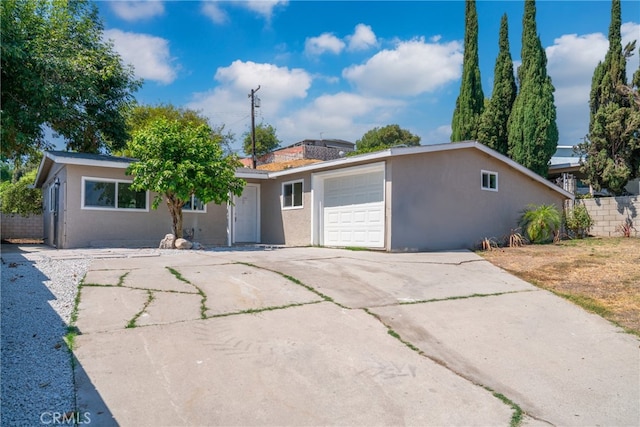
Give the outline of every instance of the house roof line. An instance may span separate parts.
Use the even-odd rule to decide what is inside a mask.
[[[240,178],[265,179],[271,179],[296,173],[320,171],[330,168],[353,165],[399,156],[424,153],[448,151],[463,149],[477,149],[517,170],[525,175],[570,199],[574,198],[573,194],[561,188],[513,160],[477,141],[465,141],[461,142],[409,147],[392,147],[385,150],[346,157],[273,172],[260,171],[246,168],[238,168],[235,175]],[[60,151],[46,151],[38,169],[35,183],[36,187],[42,186],[47,175],[53,163],[93,166],[125,169],[137,159],[97,154],[80,153]]]
[[[42,186],[47,175],[54,163],[89,166],[106,167],[125,169],[137,159],[100,154],[83,153],[62,151],[45,151],[37,172],[35,183],[36,188]]]
[[[399,156],[423,153],[449,151],[453,150],[474,148],[479,150],[494,158],[503,162],[527,176],[555,191],[557,191],[566,197],[573,199],[574,197],[572,193],[568,192],[540,176],[534,172],[496,151],[477,141],[465,141],[461,142],[409,147],[392,147],[385,150],[342,158],[275,172],[269,174],[269,178],[274,178],[300,172],[312,172],[338,166],[342,166]]]

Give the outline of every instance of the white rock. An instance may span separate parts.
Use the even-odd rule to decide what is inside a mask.
[[[164,238],[160,241],[159,249],[172,249],[174,248],[175,236],[172,234],[166,234]]]
[[[179,238],[175,240],[175,247],[178,249],[191,249],[193,245],[192,243],[187,240],[182,238]]]

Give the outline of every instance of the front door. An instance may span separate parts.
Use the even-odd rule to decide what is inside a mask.
[[[234,243],[260,243],[259,214],[259,184],[247,184],[244,189],[242,195],[234,197],[233,220],[233,227]]]

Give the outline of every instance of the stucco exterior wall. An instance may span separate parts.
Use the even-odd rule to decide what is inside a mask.
[[[311,184],[310,173],[304,173],[290,175],[262,182],[261,200],[262,204],[261,221],[262,242],[272,244],[285,244],[289,246],[308,246],[311,242]],[[303,208],[287,209],[282,209],[282,186],[284,182],[303,180]]]
[[[124,169],[119,169],[69,165],[64,168],[65,174],[58,174],[61,182],[60,191],[60,234],[58,247],[65,248],[99,246],[156,247],[165,234],[171,233],[171,217],[166,207],[161,204],[156,211],[150,208],[155,194],[150,193],[148,200],[149,211],[102,210],[82,209],[82,176],[86,177],[131,180],[131,177],[125,175]],[[227,243],[226,224],[227,211],[226,206],[208,204],[206,213],[183,212],[183,229],[194,231],[194,240],[206,245],[222,245]],[[52,215],[48,215],[52,225]]]
[[[435,250],[473,247],[485,237],[500,238],[516,227],[521,211],[529,204],[553,203],[562,209],[564,199],[560,194],[526,176],[500,161],[474,149],[465,149],[406,156],[399,156],[389,159],[392,168],[387,168],[387,178],[392,185],[391,208],[390,250]],[[498,172],[498,192],[481,189],[481,170]]]

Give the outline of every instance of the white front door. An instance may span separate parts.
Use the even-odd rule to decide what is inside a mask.
[[[244,189],[242,195],[234,197],[233,218],[233,243],[260,243],[259,214],[259,184],[247,184]]]

